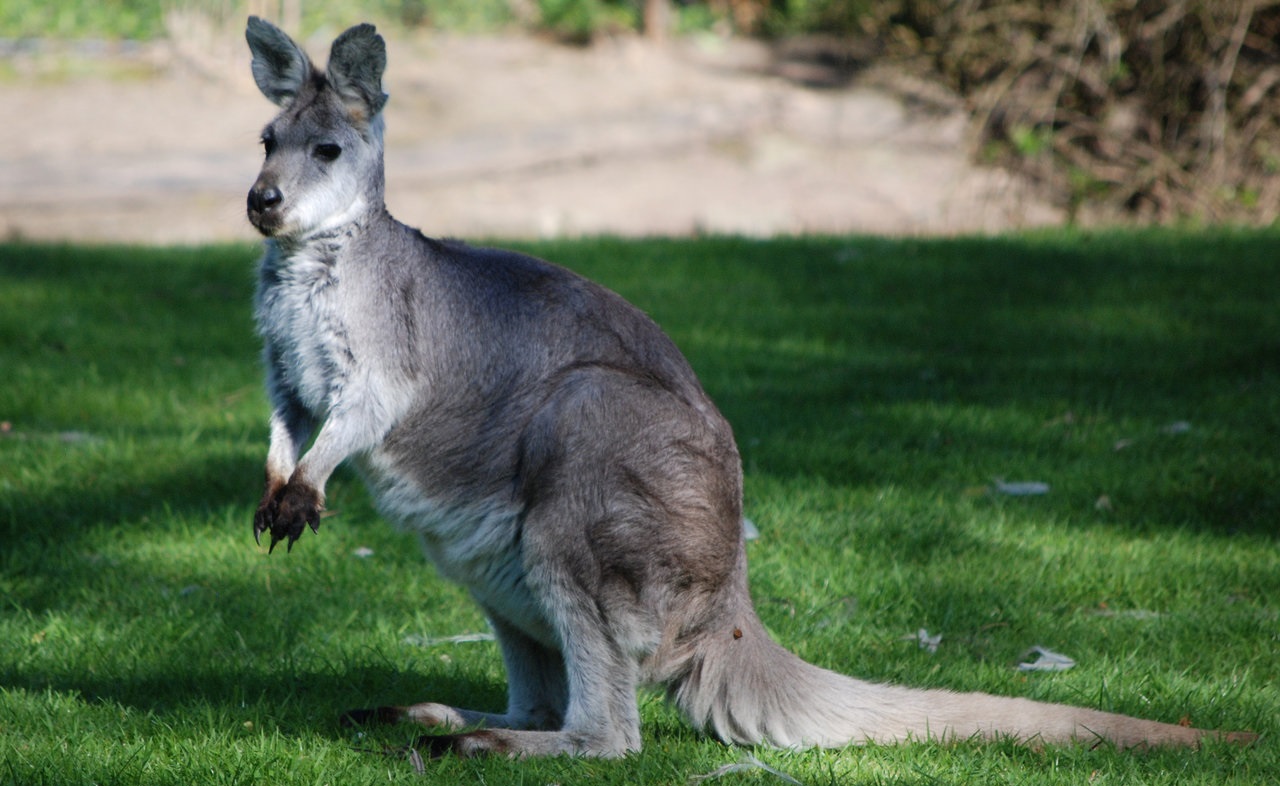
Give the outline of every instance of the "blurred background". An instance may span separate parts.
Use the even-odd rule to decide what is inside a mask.
[[[349,24],[372,20],[388,39],[388,204],[396,216],[433,234],[497,237],[733,233],[757,236],[817,232],[956,234],[1070,223],[1270,224],[1280,207],[1280,0],[405,0],[5,0],[0,9],[0,231],[10,238],[176,243],[252,238],[241,206],[259,165],[258,133],[274,110],[253,88],[243,36],[244,17],[254,13],[279,23],[323,63],[331,39]]]

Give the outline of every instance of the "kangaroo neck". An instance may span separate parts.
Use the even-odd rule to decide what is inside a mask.
[[[377,225],[396,223],[382,202],[378,201],[377,206],[358,211],[303,234],[277,237],[270,240],[285,257],[302,254],[332,263],[349,247],[365,236],[378,231]]]

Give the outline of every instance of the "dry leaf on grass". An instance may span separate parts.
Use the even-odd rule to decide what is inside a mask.
[[[1033,661],[1024,661],[1016,667],[1018,671],[1031,672],[1050,672],[1063,671],[1073,668],[1076,664],[1072,658],[1037,645],[1025,651],[1022,657],[1025,659],[1034,654],[1038,657]]]
[[[997,479],[994,485],[995,493],[1011,496],[1036,496],[1049,494],[1050,488],[1049,484],[1037,481],[1007,482]]]
[[[703,775],[692,776],[690,783],[697,783],[722,777],[729,774],[759,769],[787,783],[797,786],[802,786],[801,782],[789,775],[766,764],[751,754],[746,754],[741,761],[723,766]]]

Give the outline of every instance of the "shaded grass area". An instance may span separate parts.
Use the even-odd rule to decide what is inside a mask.
[[[774,635],[810,660],[863,677],[1076,703],[1194,725],[1277,732],[1280,475],[1280,322],[1275,233],[1156,232],[923,241],[859,238],[557,241],[523,246],[604,282],[652,314],[684,350],[737,432],[746,471],[747,511],[763,533],[750,547],[754,597]],[[429,699],[489,709],[504,704],[502,668],[493,643],[448,643],[447,638],[486,629],[467,597],[424,566],[414,542],[378,521],[355,477],[340,472],[329,490],[335,516],[291,553],[266,557],[249,539],[266,441],[266,413],[250,313],[253,248],[141,249],[0,245],[0,738],[0,783],[423,783],[405,762],[358,752],[406,743],[415,733],[403,728],[352,734],[335,721],[348,707]],[[1273,740],[1249,748],[1128,755],[1071,748],[1030,751],[1002,744],[751,753],[805,783],[1260,783],[1280,770]],[[622,761],[439,761],[427,765],[427,783],[686,783],[745,756],[691,732],[657,697],[644,695],[645,750]],[[1025,675],[1011,668],[1034,643],[1071,655],[1080,665],[1064,674]],[[1048,483],[1049,494],[1022,498],[993,493],[996,479]],[[917,629],[944,636],[933,655],[915,646]],[[725,775],[722,782],[776,782],[757,770]]]

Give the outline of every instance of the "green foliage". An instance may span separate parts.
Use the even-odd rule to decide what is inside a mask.
[[[0,37],[15,38],[35,37],[65,39],[99,38],[151,40],[165,35],[165,13],[174,9],[200,12],[222,22],[239,21],[250,11],[246,5],[222,0],[36,0],[11,0],[0,5]],[[514,22],[508,0],[377,0],[373,3],[355,3],[350,0],[307,0],[300,3],[304,32],[322,28],[334,28],[370,19],[412,27],[427,26],[466,32],[501,29]]]
[[[457,0],[383,0],[387,8],[387,16],[409,27],[431,27],[449,30],[470,32],[499,29],[511,24],[513,20],[508,0],[470,0],[464,3]]]
[[[865,23],[875,15],[877,6],[887,5],[881,0],[799,0],[789,0],[785,2],[760,2],[764,12],[759,16],[761,30],[774,35],[790,35],[808,33],[821,33],[839,35],[861,34],[865,32]]]
[[[763,533],[749,546],[754,598],[779,640],[820,664],[873,679],[997,692],[1276,735],[1280,660],[1274,641],[1280,610],[1280,455],[1280,359],[1276,233],[1143,232],[939,240],[848,238],[554,241],[524,246],[606,283],[652,314],[678,342],[735,428],[744,459],[747,512]],[[440,639],[486,629],[472,602],[424,565],[415,541],[380,522],[355,476],[340,472],[329,489],[334,515],[287,554],[255,549],[249,531],[268,434],[250,307],[253,248],[138,249],[0,244],[0,667],[0,784],[688,783],[747,755],[697,736],[654,696],[643,697],[644,751],[619,761],[432,761],[420,777],[406,761],[361,752],[406,744],[418,732],[404,727],[353,733],[335,719],[352,706],[431,699],[491,709],[503,706],[502,664],[492,643],[451,644]],[[1079,747],[1031,751],[1006,744],[749,752],[804,783],[1256,784],[1280,770],[1277,747],[1266,737],[1258,746],[1128,755]],[[1070,654],[1080,665],[1060,675],[1022,675],[1010,668],[1033,643]],[[993,479],[1045,481],[1049,494],[1022,498],[993,493]],[[910,640],[920,627],[944,638],[932,656]],[[769,783],[762,771],[724,778]]]
[[[200,11],[218,19],[242,16],[250,11],[244,4],[216,0],[10,0],[0,6],[0,37],[96,38],[151,39],[164,35],[164,14],[171,8]],[[674,4],[680,30],[706,29],[722,18],[746,33],[766,32],[775,36],[817,31],[844,34],[862,31],[865,19],[881,4],[873,0],[796,0],[786,3],[759,1],[727,4],[694,0]],[[412,27],[426,26],[461,31],[495,30],[509,26],[516,22],[509,0],[378,0],[371,4],[340,0],[307,0],[301,4],[305,28],[334,27],[371,17]],[[537,0],[534,26],[572,41],[582,42],[601,32],[640,29],[641,0]]]
[[[637,29],[639,17],[634,3],[622,2],[618,0],[538,0],[541,26],[562,38],[576,42],[585,42],[598,32],[611,29]]]
[[[1016,126],[1010,130],[1010,140],[1019,155],[1026,157],[1035,157],[1051,150],[1053,142],[1053,129],[1045,127]]]
[[[135,39],[151,39],[163,35],[163,11],[166,0],[54,0],[50,3],[39,0],[8,0],[0,5],[0,37],[18,38],[33,37],[68,38],[101,37]]]

